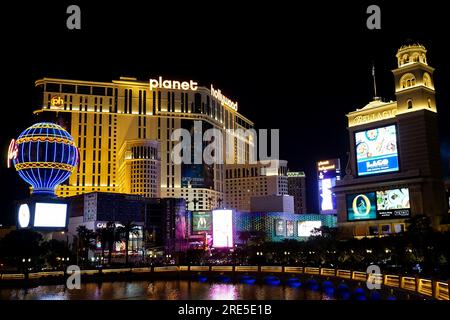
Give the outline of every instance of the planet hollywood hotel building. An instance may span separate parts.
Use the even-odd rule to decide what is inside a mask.
[[[439,141],[437,125],[437,113],[433,75],[434,69],[428,65],[425,49],[421,44],[402,46],[397,53],[398,68],[393,70],[397,101],[383,102],[378,98],[362,108],[347,114],[350,145],[349,160],[344,178],[336,182],[336,187],[332,190],[336,193],[338,212],[338,225],[348,236],[373,236],[399,232],[407,228],[406,221],[416,215],[424,214],[430,217],[434,228],[439,229],[441,220],[447,212],[439,152]]]
[[[57,196],[70,196],[91,192],[117,192],[140,195],[147,197],[170,197],[183,198],[187,201],[189,210],[209,210],[216,207],[224,198],[225,172],[225,164],[174,164],[171,160],[171,153],[177,142],[171,140],[172,132],[176,129],[183,128],[194,134],[194,121],[201,121],[203,132],[210,128],[220,129],[223,134],[230,129],[249,129],[253,127],[253,123],[237,112],[237,104],[223,95],[220,90],[210,87],[199,86],[195,81],[178,81],[166,80],[160,77],[143,82],[133,78],[122,77],[111,82],[100,82],[45,78],[36,81],[39,107],[35,112],[41,118],[59,123],[69,131],[74,138],[80,153],[80,163],[76,171],[66,182],[57,189]],[[227,153],[227,163],[248,160],[249,144],[250,138],[244,136],[234,132],[232,154]]]

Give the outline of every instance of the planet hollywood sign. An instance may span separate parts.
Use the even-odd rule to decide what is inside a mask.
[[[155,89],[181,90],[184,91],[198,91],[198,82],[192,80],[186,81],[166,80],[159,76],[158,79],[149,79],[149,86],[151,91]],[[221,89],[215,89],[211,84],[210,90],[211,96],[217,100],[222,104],[220,105],[225,105],[231,108],[236,111],[238,107],[238,103],[233,101],[222,94]]]

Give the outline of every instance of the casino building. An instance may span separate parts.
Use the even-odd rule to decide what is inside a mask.
[[[35,112],[41,119],[61,124],[73,136],[80,153],[80,162],[77,169],[68,180],[57,188],[56,195],[66,197],[92,192],[114,192],[132,194],[147,197],[160,197],[185,198],[189,210],[210,210],[224,199],[225,169],[223,164],[175,164],[171,159],[171,153],[177,142],[170,139],[174,130],[181,128],[188,130],[194,136],[211,128],[219,129],[224,135],[231,129],[249,129],[253,127],[253,123],[237,112],[237,103],[224,96],[219,89],[200,86],[192,80],[184,82],[158,79],[143,82],[134,78],[122,77],[111,82],[100,82],[47,78],[36,81],[38,108]],[[231,163],[248,160],[250,138],[235,131],[232,135],[232,146],[228,145],[227,163]],[[201,129],[194,126],[194,121],[201,121]]]
[[[437,124],[437,113],[433,75],[434,68],[428,65],[425,47],[419,44],[401,46],[396,55],[398,67],[391,71],[394,73],[396,101],[384,102],[377,97],[363,108],[347,113],[350,150],[348,163],[343,179],[337,182],[334,191],[337,199],[338,225],[344,233],[350,236],[372,236],[400,232],[407,228],[406,220],[413,216],[423,214],[430,216],[434,229],[439,229],[441,221],[447,212],[444,187],[441,169],[438,131]]]

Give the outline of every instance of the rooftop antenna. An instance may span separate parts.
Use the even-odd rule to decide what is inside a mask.
[[[372,72],[374,88],[374,100],[376,101],[381,99],[377,96],[376,76],[375,78],[375,66],[373,61],[372,63]]]

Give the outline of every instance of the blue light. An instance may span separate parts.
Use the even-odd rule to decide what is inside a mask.
[[[54,195],[55,188],[69,177],[75,167],[78,163],[78,151],[70,134],[57,124],[51,123],[37,123],[23,131],[19,136],[16,143],[19,152],[17,158],[13,160],[14,165],[20,177],[33,187],[33,194],[41,194]]]

